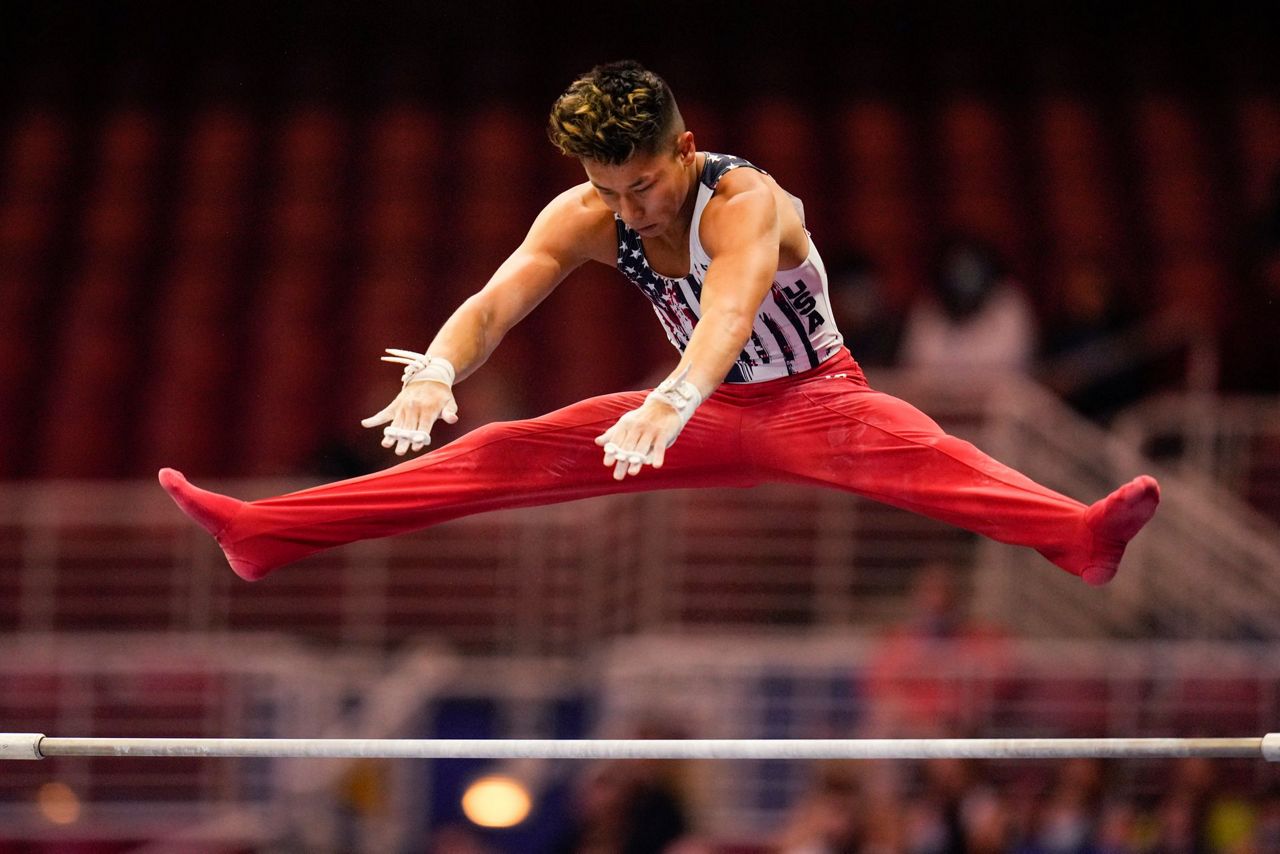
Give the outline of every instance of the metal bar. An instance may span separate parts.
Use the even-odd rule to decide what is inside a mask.
[[[1257,758],[1280,762],[1280,733],[1259,737],[1231,738],[1132,738],[884,739],[818,740],[686,739],[674,740],[596,739],[576,740],[534,739],[486,740],[175,738],[63,738],[32,734],[0,734],[0,759],[36,759],[55,756],[347,758],[492,759],[529,758],[566,759],[919,759],[942,758],[1017,759],[1109,758]]]

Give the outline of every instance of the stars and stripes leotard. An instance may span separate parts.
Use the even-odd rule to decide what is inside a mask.
[[[751,336],[724,382],[747,383],[776,379],[815,368],[837,352],[843,342],[832,317],[825,268],[811,237],[808,256],[800,266],[775,273],[773,284],[757,312]],[[683,278],[670,278],[655,271],[647,261],[641,236],[615,215],[618,240],[617,268],[648,298],[671,343],[683,352],[700,317],[702,282],[713,260],[700,241],[699,228],[703,211],[714,194],[721,177],[740,166],[764,171],[743,159],[728,155],[708,153],[699,180],[698,192],[690,228],[690,270]]]

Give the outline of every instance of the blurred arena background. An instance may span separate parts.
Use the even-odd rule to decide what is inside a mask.
[[[5,4],[0,27],[0,729],[73,736],[728,737],[1262,735],[1280,720],[1280,17],[1265,5],[933,3],[573,5],[474,3],[173,4],[156,2]],[[701,148],[749,157],[804,200],[849,346],[872,380],[1036,479],[1090,502],[1139,470],[1160,475],[1167,498],[1111,588],[1086,590],[1037,557],[842,494],[784,488],[642,495],[483,516],[314,558],[253,586],[238,581],[153,481],[164,464],[248,498],[381,467],[394,460],[357,424],[393,394],[398,374],[377,360],[385,346],[418,348],[516,245],[537,209],[581,174],[544,140],[545,109],[578,71],[629,56],[667,77]],[[58,759],[0,767],[0,852],[246,851],[607,852],[1280,851],[1280,779],[1266,766],[1233,762],[928,764],[339,762]],[[675,362],[648,306],[612,270],[577,272],[458,391],[462,422],[438,429],[437,442],[491,420],[530,416],[593,394],[644,386]],[[473,785],[492,774],[514,781],[509,799]]]

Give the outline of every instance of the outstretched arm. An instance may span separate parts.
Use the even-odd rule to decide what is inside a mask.
[[[379,413],[362,421],[364,427],[386,426],[382,444],[402,456],[408,450],[419,451],[429,443],[431,429],[440,417],[449,423],[457,422],[457,407],[452,394],[452,383],[470,375],[485,362],[508,331],[533,310],[573,270],[599,253],[602,218],[598,210],[584,204],[582,188],[574,188],[551,201],[536,219],[523,242],[498,269],[482,289],[467,299],[448,319],[428,347],[420,368],[411,374],[397,397]]]
[[[718,387],[739,356],[751,333],[755,315],[771,287],[778,263],[780,239],[779,217],[774,195],[765,177],[744,168],[728,175],[702,214],[700,237],[712,259],[703,283],[701,298],[702,313],[676,370],[639,408],[628,413],[595,441],[605,449],[605,465],[614,467],[615,479],[637,474],[645,463],[661,468],[666,452],[698,404]]]

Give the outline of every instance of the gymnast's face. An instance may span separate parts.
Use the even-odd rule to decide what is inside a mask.
[[[588,160],[582,161],[585,170],[598,195],[608,208],[619,215],[625,223],[644,237],[657,237],[676,229],[682,233],[685,224],[682,219],[696,176],[696,150],[692,133],[686,131],[676,136],[673,147],[654,154],[637,154],[622,164],[614,165]]]

